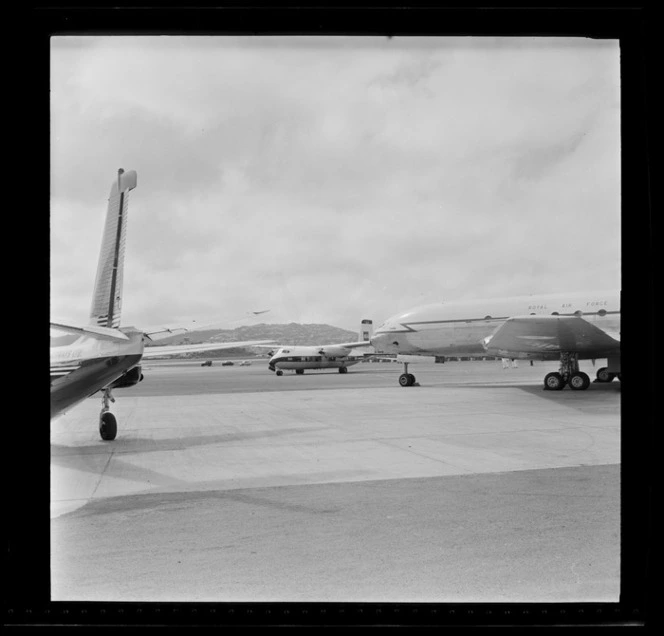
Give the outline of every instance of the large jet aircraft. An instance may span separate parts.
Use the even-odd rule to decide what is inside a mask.
[[[359,348],[370,348],[373,329],[372,320],[364,319],[361,323],[358,342],[327,345],[305,346],[288,346],[280,347],[270,358],[268,368],[279,376],[283,375],[283,370],[294,370],[296,374],[303,374],[306,369],[318,369],[337,368],[340,373],[347,373],[347,367],[356,364],[366,357],[365,352],[353,356],[353,351]]]
[[[102,408],[99,420],[100,437],[104,440],[114,440],[117,433],[117,421],[109,409],[109,402],[115,402],[111,390],[135,385],[144,378],[139,363],[143,358],[260,344],[270,342],[270,340],[186,345],[145,347],[145,341],[150,339],[149,335],[134,327],[120,327],[125,245],[129,191],[137,186],[137,176],[135,171],[124,172],[121,168],[111,188],[94,290],[89,325],[77,326],[62,322],[51,322],[51,346],[50,355],[51,377],[51,419],[62,414],[98,391],[102,390]],[[55,337],[53,332],[61,334]]]
[[[544,376],[544,389],[561,391],[566,385],[575,390],[586,390],[591,382],[589,376],[579,370],[578,360],[607,359],[608,365],[597,370],[596,381],[610,383],[616,376],[620,381],[620,291],[595,292],[515,297],[499,299],[446,302],[418,307],[392,317],[377,329],[371,341],[377,353],[437,356],[462,356],[487,355],[519,359],[544,360],[560,360],[560,370]],[[404,387],[413,385],[416,377],[409,373],[406,361],[404,371],[399,378],[399,384]]]

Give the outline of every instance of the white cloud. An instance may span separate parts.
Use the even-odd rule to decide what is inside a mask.
[[[54,38],[52,48],[52,305],[57,315],[87,314],[108,188],[118,167],[138,170],[138,188],[132,193],[126,261],[124,314],[131,323],[154,324],[180,316],[232,320],[268,300],[275,308],[269,320],[320,321],[355,329],[358,316],[380,320],[424,299],[512,294],[614,286],[619,282],[620,171],[618,43],[578,39],[384,38],[254,38],[96,37]]]

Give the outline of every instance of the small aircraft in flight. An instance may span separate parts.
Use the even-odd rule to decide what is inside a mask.
[[[578,360],[607,359],[608,365],[597,370],[596,382],[609,382],[616,378],[621,379],[620,318],[620,291],[595,291],[561,294],[447,302],[416,307],[389,319],[377,329],[371,341],[377,353],[431,356],[460,356],[485,355],[516,359],[537,360],[560,360],[559,371],[548,373],[544,379],[544,389],[561,390],[567,385],[573,390],[586,390],[590,384],[590,377],[579,369]],[[404,362],[404,373],[398,378],[402,387],[413,386],[416,377],[408,372],[408,362]]]
[[[275,372],[277,376],[283,375],[283,370],[294,370],[296,374],[303,374],[306,369],[318,369],[337,368],[339,373],[347,373],[347,368],[359,362],[370,354],[366,349],[371,349],[371,338],[373,330],[373,321],[368,319],[362,319],[359,334],[359,340],[355,342],[325,345],[301,346],[283,346],[271,355],[268,365],[269,370]],[[358,355],[353,355],[353,351],[362,348],[366,350]]]
[[[139,362],[144,358],[268,343],[270,340],[166,346],[145,347],[146,341],[152,340],[151,335],[133,327],[120,327],[121,307],[129,191],[137,186],[137,172],[120,170],[111,187],[95,283],[89,324],[81,326],[58,321],[50,322],[51,334],[50,365],[51,369],[51,419],[62,414],[98,391],[102,390],[102,408],[99,419],[100,436],[104,440],[114,440],[117,433],[117,420],[110,410],[109,402],[115,402],[111,389],[134,386],[144,378]]]

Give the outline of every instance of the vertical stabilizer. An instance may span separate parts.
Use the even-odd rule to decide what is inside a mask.
[[[369,319],[362,319],[359,334],[359,341],[365,341],[369,343],[373,334],[373,321]]]
[[[90,324],[117,329],[120,324],[125,245],[129,191],[137,186],[137,171],[125,171],[120,169],[111,189],[108,201],[108,206],[97,271],[91,310]]]

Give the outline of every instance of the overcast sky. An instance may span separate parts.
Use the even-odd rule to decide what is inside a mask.
[[[412,306],[444,300],[620,288],[620,98],[618,41],[579,38],[183,37],[54,37],[51,41],[51,314],[56,318],[87,323],[108,196],[118,168],[138,171],[138,187],[130,193],[122,324],[144,327],[219,323],[230,328],[255,322],[326,323],[356,331],[363,317],[378,323]],[[266,309],[271,312],[250,320],[246,313]]]

